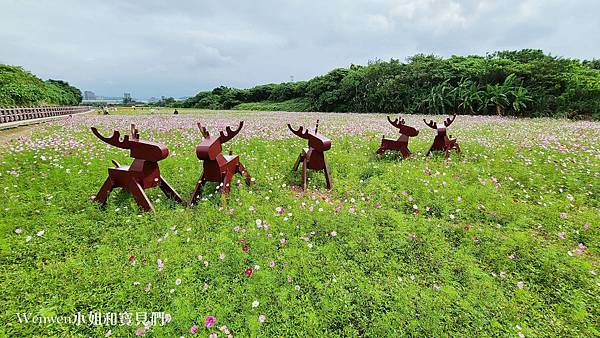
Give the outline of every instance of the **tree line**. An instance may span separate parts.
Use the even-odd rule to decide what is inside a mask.
[[[82,100],[81,91],[77,88],[64,81],[51,79],[44,81],[36,76],[20,67],[0,64],[0,106],[8,107],[11,106],[31,106],[54,105],[78,105]]]
[[[482,56],[454,56],[447,58],[432,55],[416,54],[404,62],[394,59],[387,61],[378,60],[370,62],[366,66],[358,65],[335,69],[324,75],[305,81],[261,85],[246,89],[238,89],[221,86],[209,91],[203,91],[183,102],[170,102],[170,106],[212,109],[253,108],[259,110],[283,110],[339,112],[378,113],[466,114],[528,116],[581,117],[600,119],[600,60],[581,60],[557,57],[546,54],[541,50],[525,49],[517,51],[502,51]]]

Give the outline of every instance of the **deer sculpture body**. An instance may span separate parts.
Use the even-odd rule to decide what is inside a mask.
[[[308,148],[304,148],[298,157],[294,165],[293,170],[296,171],[301,161],[302,163],[302,186],[303,190],[306,190],[307,178],[307,169],[318,170],[323,170],[325,176],[327,189],[332,189],[332,183],[328,166],[324,152],[331,148],[331,140],[324,136],[318,133],[318,126],[319,122],[318,119],[314,133],[302,127],[295,131],[289,123],[288,127],[293,134],[301,138],[308,140]]]
[[[412,154],[408,148],[409,138],[417,136],[419,132],[416,128],[405,125],[405,120],[400,117],[392,121],[389,116],[387,118],[390,124],[395,127],[399,129],[400,135],[399,139],[386,139],[384,134],[383,138],[382,136],[381,144],[376,153],[376,154],[380,155],[389,150],[398,151],[400,152],[403,158],[407,158]]]
[[[101,140],[106,143],[119,148],[130,150],[130,157],[134,158],[132,165],[122,165],[114,160],[112,161],[116,168],[108,168],[108,177],[101,188],[97,195],[91,198],[104,206],[110,193],[116,186],[125,189],[132,194],[138,205],[145,211],[153,211],[154,207],[143,190],[159,186],[168,198],[184,205],[186,204],[181,197],[168,183],[160,174],[158,161],[165,159],[169,154],[167,147],[161,144],[147,141],[143,141],[139,139],[139,133],[134,124],[131,124],[131,135],[125,135],[121,141],[119,131],[113,131],[113,135],[109,138],[102,136],[95,127],[91,128],[92,132]]]
[[[447,129],[454,121],[457,115],[454,115],[450,118],[449,116],[443,123],[445,127],[438,127],[436,122],[430,119],[429,124],[424,118],[423,122],[431,128],[436,130],[437,134],[434,139],[433,143],[427,153],[427,155],[434,151],[443,151],[446,159],[449,155],[449,152],[454,149],[459,155],[461,151],[456,139],[451,139],[451,135],[447,135]]]
[[[196,154],[199,159],[203,161],[203,172],[197,183],[189,204],[191,204],[200,196],[202,187],[208,182],[216,182],[221,184],[220,189],[221,193],[228,194],[233,176],[237,173],[242,174],[245,178],[246,184],[251,185],[251,178],[245,167],[241,163],[238,155],[222,155],[222,145],[237,135],[241,130],[243,126],[243,121],[241,121],[237,129],[232,131],[231,127],[226,127],[226,132],[221,131],[218,136],[211,136],[204,126],[198,123],[198,127],[203,137],[202,141],[196,148]]]

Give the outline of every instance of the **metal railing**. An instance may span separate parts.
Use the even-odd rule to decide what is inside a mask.
[[[93,107],[85,106],[65,106],[59,107],[53,106],[51,107],[0,107],[0,124],[5,123],[38,119],[59,116],[68,115],[85,112],[91,110]]]

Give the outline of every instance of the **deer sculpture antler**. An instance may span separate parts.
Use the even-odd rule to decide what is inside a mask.
[[[405,120],[401,118],[397,118],[393,121],[391,120],[389,116],[387,116],[387,120],[388,120],[390,124],[397,128],[399,128],[403,125],[405,124]]]
[[[310,131],[307,129],[305,131],[304,127],[300,126],[298,130],[294,130],[291,125],[292,124],[288,124],[288,127],[292,133],[299,137],[304,139],[308,139]]]
[[[201,125],[202,124],[198,122],[197,125],[200,131],[204,138],[208,138],[210,135],[206,128]]]
[[[139,132],[137,128],[136,129],[135,124],[131,124],[131,131],[130,136],[132,140],[139,140]]]
[[[450,126],[452,124],[456,117],[456,114],[455,114],[451,117],[453,118],[445,118],[447,119],[443,122],[445,126],[446,127]]]
[[[116,130],[114,130],[112,136],[109,138],[102,136],[95,127],[91,127],[91,129],[95,136],[96,136],[101,140],[106,143],[119,148],[124,149],[130,149],[130,144],[129,137],[130,136],[126,135],[123,137],[123,141],[120,141],[120,132]]]
[[[390,124],[391,124],[398,129],[399,129],[400,133],[410,137],[418,136],[419,132],[416,128],[409,126],[405,124],[405,120],[399,116],[399,117],[392,121],[388,115],[387,118]]]
[[[427,123],[425,119],[423,119],[424,123],[429,126],[429,127],[433,129],[437,129],[437,123],[432,120],[431,119],[429,123]]]
[[[231,127],[227,126],[226,129],[226,135],[222,130],[220,133],[220,143],[224,143],[230,140],[238,134],[241,130],[243,126],[244,121],[240,121],[238,128],[236,130],[232,130]]]

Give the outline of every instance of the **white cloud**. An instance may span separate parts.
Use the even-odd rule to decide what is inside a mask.
[[[241,0],[167,2],[155,0],[120,1],[116,0],[95,1],[57,0],[51,2],[27,0],[0,0],[0,63],[20,65],[45,78],[64,79],[83,89],[106,95],[118,95],[127,91],[138,97],[165,95],[180,96],[221,85],[246,87],[261,83],[288,81],[291,74],[298,80],[321,74],[335,67],[342,67],[354,63],[365,63],[372,59],[404,58],[415,53],[436,53],[442,55],[484,53],[502,49],[541,48],[555,55],[570,57],[591,58],[600,56],[600,21],[595,17],[600,10],[600,2],[593,0],[570,2],[551,0],[334,0],[245,1]]]

